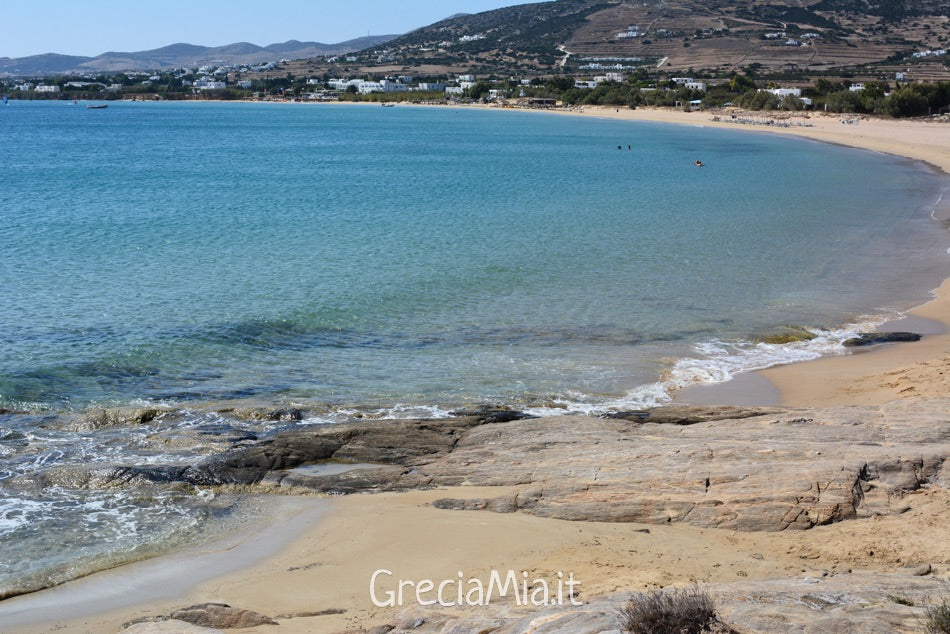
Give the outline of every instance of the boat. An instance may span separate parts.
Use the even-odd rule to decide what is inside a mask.
[[[382,107],[393,107],[396,105],[393,103],[381,103]]]
[[[108,104],[95,104],[93,105],[87,105],[86,108],[89,109],[103,109],[108,107]]]

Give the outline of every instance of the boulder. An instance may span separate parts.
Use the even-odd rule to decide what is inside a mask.
[[[919,334],[910,332],[885,332],[881,333],[862,333],[857,336],[844,341],[843,345],[847,347],[860,347],[885,343],[902,342],[913,342],[918,341],[923,337]]]

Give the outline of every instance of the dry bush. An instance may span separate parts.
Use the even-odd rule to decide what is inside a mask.
[[[699,634],[712,631],[723,631],[713,601],[707,593],[694,587],[670,591],[656,590],[635,595],[621,607],[621,620],[625,631],[634,634]]]
[[[950,634],[950,599],[945,599],[942,603],[928,607],[925,613],[924,620],[924,631],[928,634]]]

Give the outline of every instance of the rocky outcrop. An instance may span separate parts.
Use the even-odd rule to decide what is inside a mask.
[[[425,487],[469,485],[509,487],[507,494],[491,498],[446,497],[435,504],[442,508],[527,513],[566,520],[661,523],[684,522],[697,526],[752,531],[802,529],[852,518],[903,512],[902,496],[923,486],[948,484],[944,466],[950,451],[949,398],[930,401],[894,402],[884,406],[817,410],[675,407],[621,413],[604,419],[581,416],[527,418],[503,411],[467,412],[468,416],[435,420],[360,420],[338,425],[298,425],[186,466],[126,466],[100,465],[51,469],[32,477],[41,486],[105,487],[180,482],[201,486],[242,485],[274,490],[349,493],[400,490]],[[340,469],[304,470],[302,465],[354,463]]]

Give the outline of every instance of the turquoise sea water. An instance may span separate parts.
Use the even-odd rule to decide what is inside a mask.
[[[93,561],[165,538],[157,526],[193,526],[220,512],[194,497],[130,504],[121,495],[83,489],[58,492],[21,486],[46,468],[95,462],[180,463],[199,454],[141,448],[152,438],[222,422],[205,414],[177,414],[136,429],[80,430],[49,421],[88,407],[155,402],[182,408],[212,400],[246,399],[318,407],[333,421],[357,409],[436,414],[464,405],[490,402],[535,411],[600,411],[656,404],[684,383],[725,379],[737,371],[843,351],[839,343],[853,331],[924,301],[950,270],[949,237],[941,222],[945,179],[918,163],[882,155],[765,134],[505,111],[324,105],[113,103],[100,111],[60,102],[12,102],[0,110],[0,294],[0,407],[14,411],[0,417],[0,554],[16,541],[50,552],[50,515],[60,515]],[[780,346],[756,343],[756,338],[788,325],[810,327],[822,335],[811,342]],[[62,569],[75,555],[54,553],[41,570]],[[101,545],[103,530],[122,548]]]

